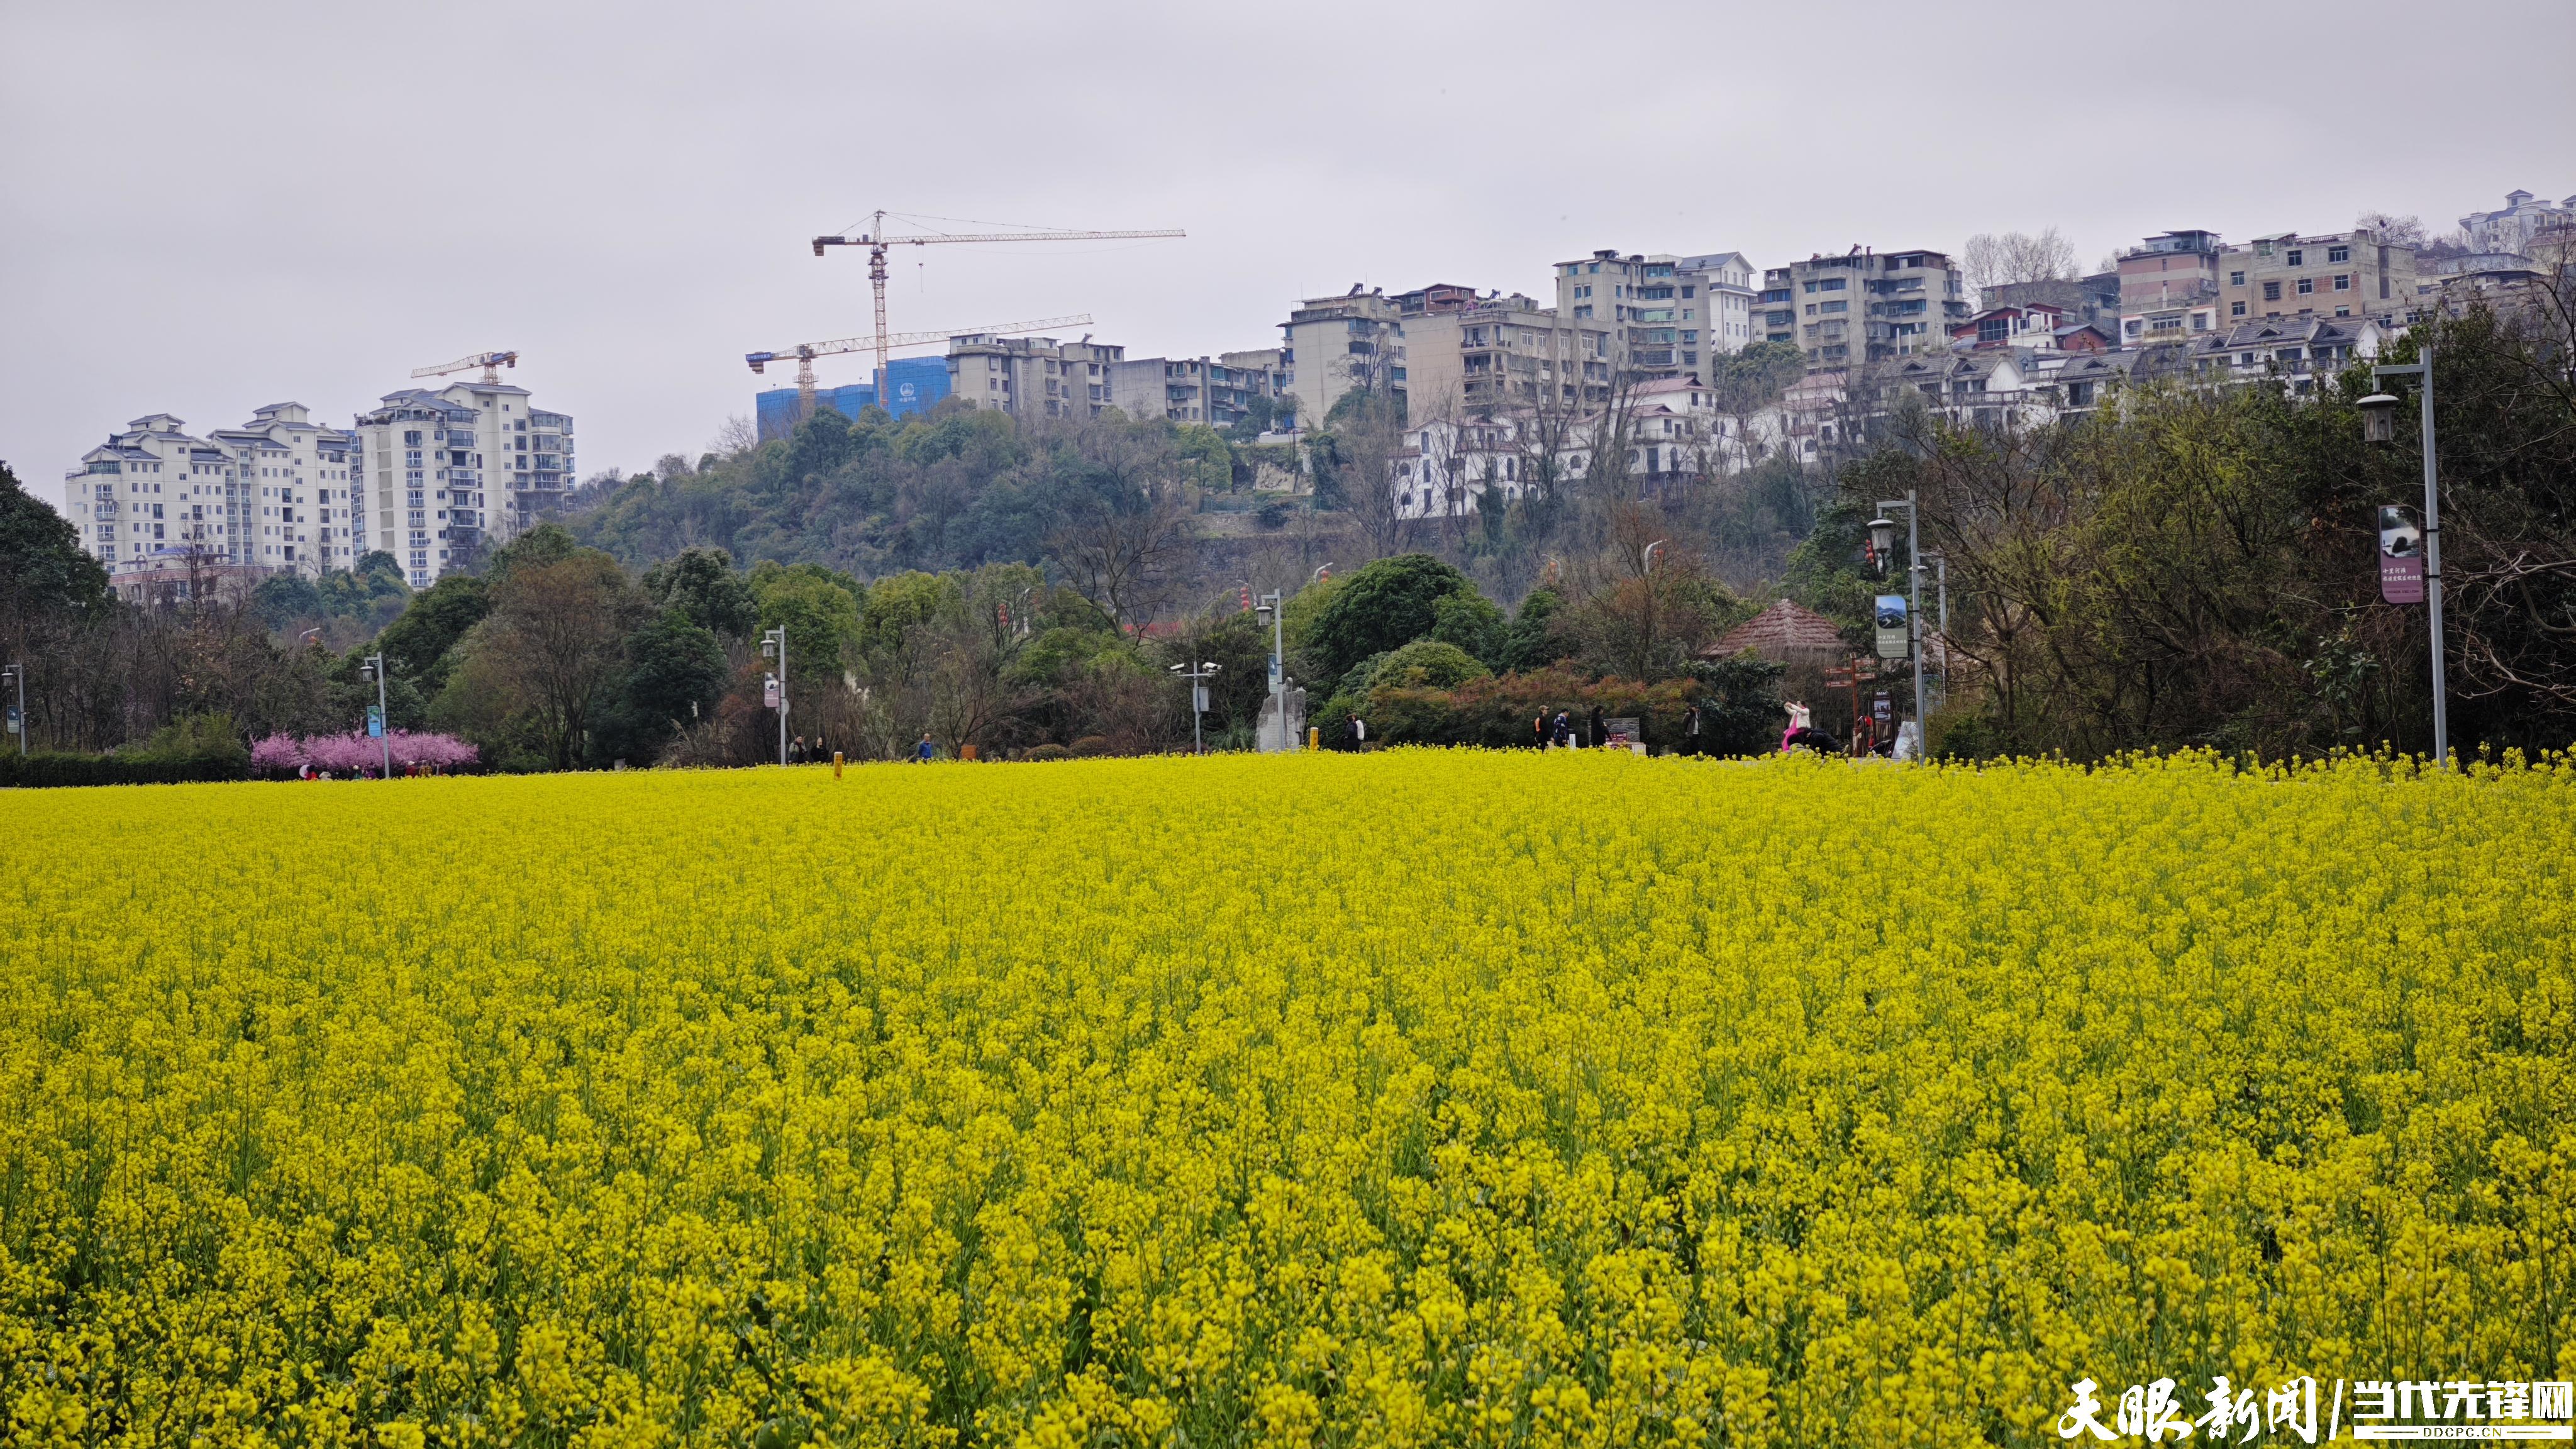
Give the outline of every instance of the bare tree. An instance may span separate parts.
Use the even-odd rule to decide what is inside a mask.
[[[757,428],[752,419],[746,415],[734,414],[727,418],[710,441],[709,450],[721,456],[732,456],[751,451],[760,446]]]
[[[1064,522],[1049,539],[1048,553],[1063,571],[1069,584],[1120,630],[1135,628],[1152,618],[1153,607],[1172,569],[1187,558],[1192,535],[1191,521],[1174,486],[1117,499],[1088,492],[1071,507]]]
[[[2078,276],[2076,252],[2055,226],[2048,227],[2035,236],[2015,231],[2001,234],[1981,233],[1969,238],[1962,250],[1968,284],[1981,290],[2011,283],[2038,281],[2073,280]]]

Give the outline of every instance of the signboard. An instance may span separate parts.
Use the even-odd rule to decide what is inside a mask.
[[[1886,692],[1877,692],[1871,699],[1870,717],[1875,722],[1884,724],[1893,720],[1893,707],[1892,696]]]
[[[1884,659],[1899,659],[1907,657],[1910,651],[1910,639],[1907,623],[1907,604],[1904,595],[1876,595],[1874,606],[1877,654]]]
[[[367,706],[367,733],[370,738],[382,739],[385,733],[385,721],[383,708],[379,706]]]
[[[1282,664],[1280,659],[1275,656],[1268,661],[1268,680],[1269,692],[1276,694],[1280,690],[1282,679]]]
[[[2422,604],[2425,596],[2424,540],[2414,509],[2403,505],[2382,505],[2378,507],[2380,591],[2384,601],[2398,605]]]
[[[20,733],[21,727],[20,712],[14,704],[6,709],[6,734],[13,735]]]
[[[781,700],[780,684],[776,674],[764,675],[762,703],[762,708],[775,709],[779,707]]]
[[[1194,685],[1193,690],[1193,705],[1195,710],[1201,713],[1206,713],[1210,709],[1208,689],[1203,685]]]

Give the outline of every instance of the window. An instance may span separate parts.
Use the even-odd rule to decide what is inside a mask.
[[[2348,262],[2350,258],[2350,246],[2330,246],[2328,254],[2329,263],[2341,263]]]
[[[1849,304],[1846,300],[1836,300],[1821,303],[1821,311],[1826,314],[1834,314],[1847,313]]]
[[[2281,296],[2280,283],[2276,281],[2268,281],[2263,284],[2264,301],[2278,301]]]
[[[1983,343],[2000,342],[2008,339],[2009,319],[2002,317],[1989,317],[1978,320],[1978,342]]]
[[[2246,274],[2241,270],[2231,272],[2229,276],[2229,285],[2242,287],[2246,282]]]
[[[2269,257],[2273,255],[2273,242],[2269,240],[2258,240],[2255,244],[2255,254],[2259,257]]]
[[[2247,312],[2247,304],[2241,300],[2231,304],[2231,317],[2244,317]]]
[[[2286,264],[2292,267],[2298,267],[2303,265],[2303,250],[2289,250],[2286,255]]]
[[[2311,295],[2315,289],[2315,279],[2302,277],[2296,280],[2296,292],[2300,295]]]
[[[2333,290],[2340,292],[2351,290],[2352,274],[2336,274],[2333,279]]]

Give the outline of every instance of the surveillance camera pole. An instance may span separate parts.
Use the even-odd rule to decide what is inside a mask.
[[[786,631],[783,625],[763,632],[762,655],[775,659],[777,667],[777,696],[778,763],[782,766],[787,765],[787,718],[789,710]]]
[[[2429,619],[2434,745],[2434,752],[2441,768],[2451,767],[2447,728],[2447,697],[2438,511],[2437,460],[2434,408],[2433,347],[2422,346],[2417,364],[2372,367],[2373,380],[2391,376],[2420,376],[2421,440],[2424,497],[2423,514],[2425,585]]]
[[[1212,662],[1201,662],[1192,667],[1176,665],[1170,667],[1173,673],[1190,681],[1193,722],[1193,754],[1204,754],[1202,727],[1202,681],[1219,672],[1219,665]]]

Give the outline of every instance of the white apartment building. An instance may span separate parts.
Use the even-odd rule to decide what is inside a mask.
[[[353,435],[311,423],[307,408],[291,402],[260,407],[246,425],[201,438],[186,433],[182,420],[164,413],[140,418],[90,452],[66,477],[66,510],[89,551],[110,569],[114,580],[209,569],[320,572],[351,566],[362,546],[354,535]]]
[[[951,395],[975,406],[997,410],[1018,417],[1093,417],[1111,405],[1115,366],[1125,359],[1123,345],[1093,343],[1088,336],[1070,343],[1044,337],[1006,337],[977,333],[951,337],[947,358]]]
[[[1683,369],[1703,368],[1702,356],[1712,361],[1718,356],[1739,351],[1755,339],[1752,312],[1760,271],[1739,251],[1674,258],[1683,328],[1697,320],[1704,342],[1697,350],[1684,343]]]
[[[1579,402],[1574,368],[1575,334],[1558,326],[1556,315],[1523,295],[1476,298],[1461,306],[1410,316],[1404,320],[1408,422],[1418,427],[1434,420],[1489,416],[1499,409],[1549,403],[1572,405]]]
[[[2459,219],[2473,252],[2529,254],[2543,233],[2576,234],[2576,195],[2554,202],[2519,189],[2507,194],[2505,207],[2497,211],[2472,213]]]
[[[1971,314],[1963,275],[1946,254],[1928,251],[1882,253],[1856,246],[1843,255],[1822,256],[1765,271],[1763,289],[1756,299],[1757,325],[1765,339],[1800,346],[1812,368],[1827,369],[1946,349],[1949,328]]]
[[[575,478],[575,441],[571,416],[534,407],[528,390],[508,383],[460,382],[438,389],[407,389],[383,396],[380,406],[355,420],[363,476],[356,501],[356,528],[370,546],[395,556],[413,588],[425,588],[443,573],[465,565],[556,511]]]
[[[1553,451],[1553,476],[1561,481],[1584,476],[1600,449],[1625,448],[1624,474],[1643,496],[1660,493],[1669,485],[1742,472],[1779,443],[1783,426],[1776,406],[1742,418],[1720,411],[1715,393],[1697,378],[1673,377],[1639,383],[1624,394],[1619,409],[1602,408],[1549,436],[1538,430],[1531,409],[1513,409],[1482,416],[1437,419],[1409,428],[1392,477],[1397,515],[1410,520],[1475,514],[1488,494],[1508,505],[1545,480],[1543,453]]]

